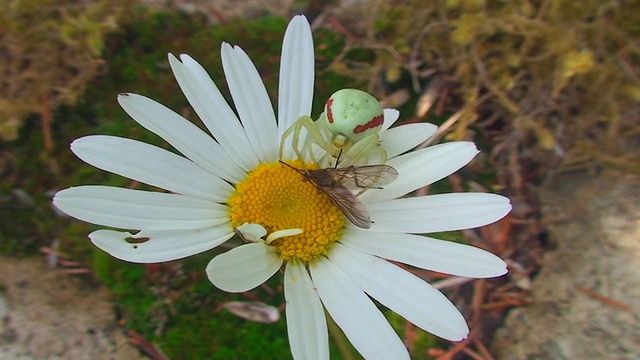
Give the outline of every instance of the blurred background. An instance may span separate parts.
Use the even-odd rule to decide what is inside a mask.
[[[85,165],[68,150],[71,140],[87,134],[108,134],[133,138],[168,148],[167,144],[134,123],[115,102],[118,92],[135,92],[160,102],[201,126],[179,89],[168,66],[167,53],[187,53],[200,62],[227,96],[219,51],[222,41],[242,46],[257,66],[275,103],[283,31],[292,15],[305,14],[313,26],[316,67],[314,117],[319,115],[328,96],[340,88],[360,88],[401,111],[400,123],[431,122],[442,127],[431,143],[458,140],[474,141],[483,152],[465,169],[420,192],[491,191],[510,197],[515,209],[505,220],[481,229],[435,235],[486,249],[506,259],[511,272],[500,279],[470,281],[412,268],[414,273],[441,288],[464,313],[472,329],[468,340],[453,345],[427,334],[389,311],[385,313],[416,359],[640,359],[640,194],[640,1],[573,0],[437,0],[305,1],[283,0],[113,0],[0,0],[0,357],[8,359],[290,359],[284,319],[278,316],[285,307],[280,279],[272,279],[262,287],[243,294],[226,294],[207,281],[203,267],[223,247],[188,259],[156,265],[139,265],[118,261],[93,247],[86,235],[97,227],[62,216],[51,207],[51,196],[60,189],[81,184],[106,184],[135,188],[142,185]],[[358,359],[339,331],[332,332],[332,359]],[[257,311],[238,307],[237,301],[264,303]],[[270,315],[258,322],[245,319],[264,312]]]

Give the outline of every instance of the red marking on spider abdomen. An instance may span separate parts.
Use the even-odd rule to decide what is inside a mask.
[[[369,129],[382,125],[382,124],[384,120],[384,117],[381,113],[381,115],[374,117],[368,122],[367,123],[356,126],[353,131],[354,134],[359,134],[364,132]]]
[[[330,124],[334,122],[332,111],[332,107],[331,109],[334,100],[330,98],[329,98],[326,103],[326,106],[327,118]]]

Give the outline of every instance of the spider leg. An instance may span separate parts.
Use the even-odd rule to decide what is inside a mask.
[[[303,116],[298,118],[294,124],[283,133],[280,144],[280,158],[283,159],[285,139],[291,136],[293,136],[291,145],[299,161],[304,161],[308,158],[317,163],[313,149],[313,144],[317,145],[324,150],[328,152],[329,144],[318,125],[310,116]],[[308,130],[304,136],[302,131],[303,129]],[[301,138],[304,137],[303,141]]]
[[[299,160],[304,161],[304,155],[303,153],[305,145],[302,146],[302,151],[299,145],[300,139],[302,135],[302,129],[306,129],[308,133],[309,132],[313,132],[315,125],[312,118],[308,116],[302,116],[295,121],[283,134],[281,138],[279,152],[279,158],[283,160],[285,141],[289,136],[293,136],[292,140],[291,145],[298,159]]]
[[[312,130],[313,125],[313,121],[309,116],[305,116],[298,119],[294,125],[295,127],[293,133],[292,147],[299,161],[304,161],[305,159],[303,151],[301,151],[299,146],[300,138],[302,134],[302,128],[307,129],[307,133]]]
[[[292,133],[297,127],[299,119],[298,119],[288,128],[285,131],[282,135],[280,140],[279,153],[279,159],[282,160],[283,158],[285,141]],[[294,141],[291,146],[295,149],[296,149],[296,145]]]
[[[379,145],[379,135],[374,133],[352,144],[348,144],[344,155],[345,162],[340,166],[345,167],[357,164],[362,160],[371,158],[375,156],[379,157],[377,163],[385,163],[387,159],[386,151]]]
[[[333,148],[330,141],[331,135],[321,121],[314,121],[312,127],[308,128],[307,135],[302,150],[314,163],[319,164],[324,163],[333,152]],[[314,145],[322,149],[325,153],[318,161]]]
[[[366,192],[367,190],[374,189],[383,189],[383,187],[373,186],[367,186],[357,179],[359,178],[355,178],[354,180],[355,186],[359,188],[360,189],[357,193],[356,196],[359,196]]]

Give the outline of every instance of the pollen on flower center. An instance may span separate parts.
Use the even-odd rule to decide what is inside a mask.
[[[235,186],[236,190],[228,200],[232,224],[237,227],[245,223],[254,223],[262,225],[269,233],[285,229],[299,228],[303,230],[302,234],[280,238],[269,245],[276,246],[280,255],[285,261],[295,259],[309,262],[318,256],[326,254],[331,244],[337,240],[345,223],[344,217],[340,209],[333,204],[328,196],[295,170],[279,162],[261,164],[248,174],[247,178]],[[299,161],[295,161],[290,164],[297,169],[314,169],[314,165],[306,165]]]

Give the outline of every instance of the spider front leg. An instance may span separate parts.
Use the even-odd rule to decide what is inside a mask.
[[[317,162],[312,150],[312,144],[316,144],[326,151],[329,151],[330,145],[313,119],[308,116],[302,116],[295,121],[283,134],[281,138],[279,153],[280,160],[283,156],[285,141],[289,136],[293,135],[292,141],[291,145],[299,161],[306,161],[306,154],[310,157],[312,161]],[[300,140],[302,136],[302,128],[307,130],[302,146],[299,146]]]
[[[346,167],[358,164],[362,159],[366,160],[376,156],[379,158],[374,162],[377,163],[384,164],[387,159],[387,152],[379,145],[379,136],[377,133],[373,133],[354,143],[349,144],[343,155],[343,159],[346,159],[341,163],[341,167]],[[365,161],[365,163],[369,163],[372,161]]]

